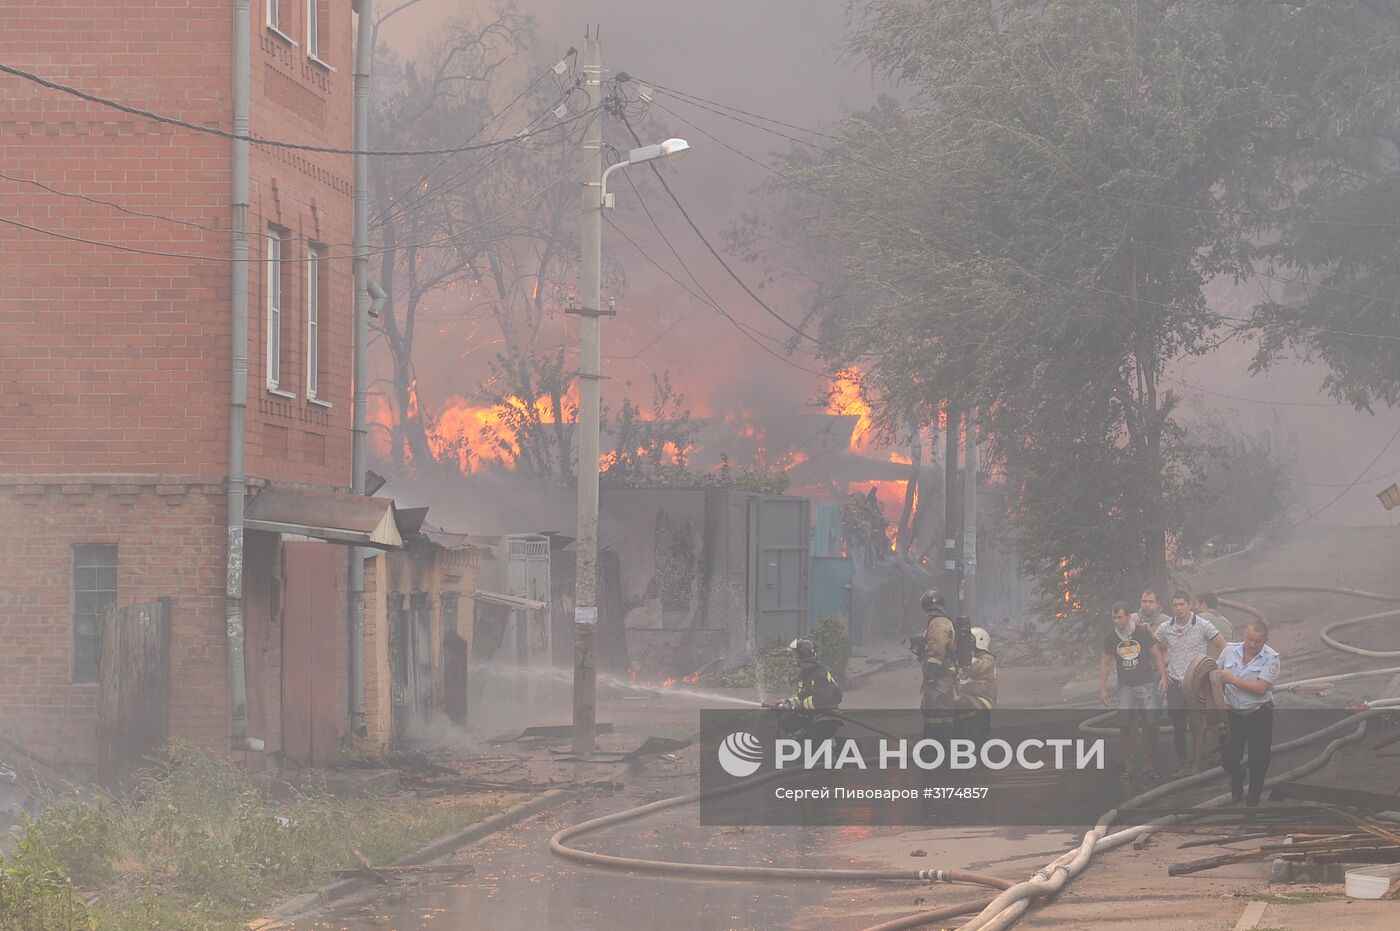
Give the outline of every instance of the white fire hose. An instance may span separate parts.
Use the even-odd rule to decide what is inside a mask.
[[[1181,820],[1181,816],[1172,816],[1111,834],[1106,833],[1118,814],[1117,808],[1105,814],[1076,849],[1054,860],[1031,878],[1001,893],[959,931],[995,931],[1011,927],[1029,907],[1032,900],[1055,894],[1086,868],[1095,853],[1116,848],[1158,827]],[[1368,703],[1369,710],[1308,735],[1275,746],[1274,751],[1284,751],[1305,745],[1344,728],[1356,726],[1352,734],[1332,740],[1319,757],[1294,769],[1266,780],[1265,786],[1295,779],[1324,765],[1337,749],[1364,736],[1366,719],[1387,709],[1400,707],[1400,699],[1385,699]],[[1220,595],[1260,592],[1326,593],[1389,602],[1400,601],[1400,597],[1343,588],[1323,586],[1283,585],[1243,587],[1223,590]],[[1321,640],[1332,648],[1356,655],[1381,658],[1400,657],[1400,651],[1372,651],[1336,641],[1329,633],[1343,627],[1399,616],[1400,611],[1389,611],[1332,623],[1321,632]],[[1132,800],[1139,804],[1152,801],[1192,785],[1215,778],[1215,769],[1163,784]],[[1400,673],[1400,666],[1361,672],[1311,678],[1277,686],[1275,690],[1291,690],[1300,686]],[[1110,712],[1086,721],[1079,729],[1089,734],[1113,735],[1116,729],[1094,726],[1115,714]],[[1204,802],[1202,807],[1219,805],[1229,796],[1221,795]],[[1262,619],[1262,613],[1245,605],[1237,606]]]

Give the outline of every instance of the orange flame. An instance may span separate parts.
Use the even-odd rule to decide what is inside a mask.
[[[870,444],[873,422],[871,409],[863,394],[863,375],[858,367],[852,366],[837,372],[829,394],[827,412],[836,415],[855,415],[858,419],[852,434],[850,446],[853,452]]]

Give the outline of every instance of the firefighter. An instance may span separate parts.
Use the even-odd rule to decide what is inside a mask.
[[[793,639],[788,648],[797,663],[799,681],[797,694],[777,702],[764,703],[764,707],[811,713],[838,709],[843,698],[843,692],[828,669],[818,661],[814,641],[804,638]]]
[[[947,616],[942,594],[936,589],[929,589],[921,598],[921,607],[929,619],[922,637],[911,638],[911,647],[922,664],[922,676],[920,708],[923,716],[924,734],[927,739],[946,739],[951,736],[956,722],[956,697],[958,678],[957,636],[954,622]]]
[[[984,628],[972,627],[971,632],[973,643],[973,657],[970,664],[960,670],[957,691],[960,730],[963,736],[977,741],[979,745],[990,736],[990,715],[996,704],[997,688],[995,655],[990,652],[990,635]]]

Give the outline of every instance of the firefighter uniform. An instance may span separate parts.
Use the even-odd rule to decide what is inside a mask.
[[[843,697],[842,691],[828,669],[815,659],[800,659],[799,664],[799,682],[797,694],[776,704],[779,709],[814,712],[838,708]]]
[[[962,735],[981,742],[990,736],[990,713],[996,706],[997,690],[995,655],[984,649],[976,649],[971,665],[962,671],[958,684],[957,693],[961,731]]]
[[[926,737],[947,739],[956,722],[958,670],[955,651],[956,633],[953,621],[938,613],[930,618],[923,636],[922,649],[922,664],[921,709]]]

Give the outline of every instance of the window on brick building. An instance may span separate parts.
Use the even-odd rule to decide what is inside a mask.
[[[280,391],[282,354],[282,326],[284,255],[284,232],[274,227],[269,229],[267,237],[266,273],[267,291],[266,348],[266,385],[270,391]]]
[[[78,544],[73,547],[73,652],[72,673],[74,682],[96,682],[98,678],[102,627],[107,611],[117,601],[117,544]]]
[[[307,10],[305,38],[308,55],[319,60],[321,56],[320,43],[320,19],[319,12],[320,0],[306,0],[306,6]]]
[[[307,398],[314,401],[318,398],[321,358],[320,301],[324,251],[322,246],[314,244],[308,250],[306,270],[307,278],[307,306],[306,310],[307,336],[307,358],[306,362],[307,380]]]
[[[280,30],[280,0],[266,0],[266,22],[269,27]]]

